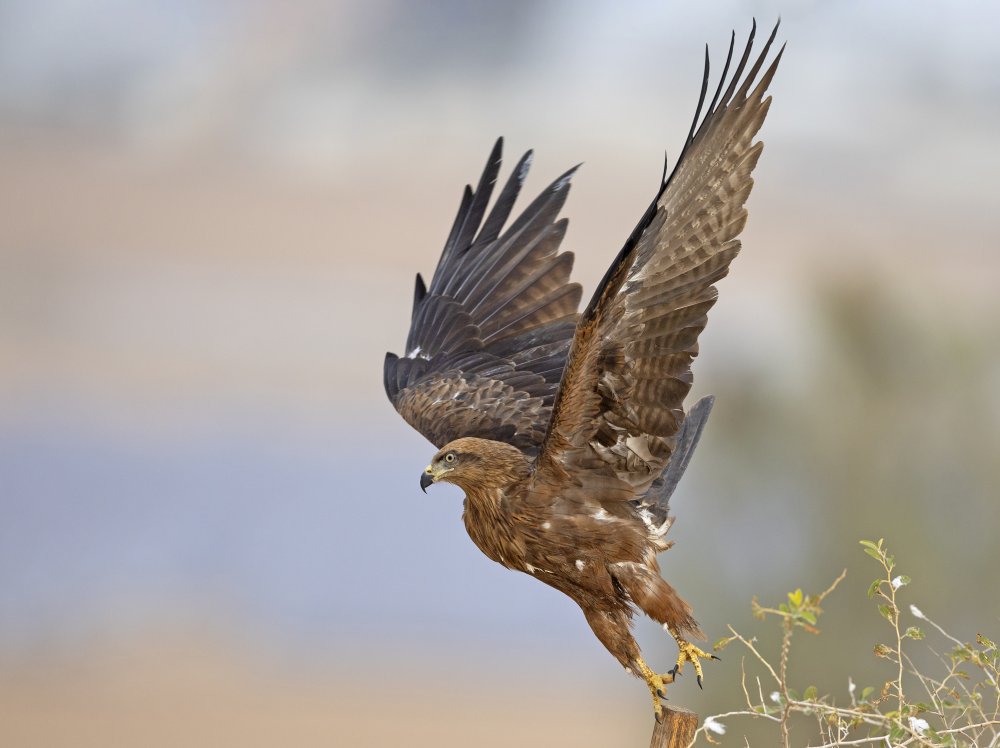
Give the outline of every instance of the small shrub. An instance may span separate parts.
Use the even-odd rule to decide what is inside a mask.
[[[881,541],[860,541],[864,551],[881,566],[881,574],[868,587],[868,595],[889,627],[888,640],[874,644],[873,656],[893,662],[896,676],[880,685],[858,688],[851,680],[848,688],[850,703],[841,706],[829,695],[821,695],[816,686],[794,689],[787,677],[793,638],[798,630],[818,635],[817,622],[822,613],[821,604],[845,577],[844,571],[822,594],[808,595],[798,588],[776,607],[765,607],[754,598],[751,609],[756,620],[774,620],[781,626],[782,638],[776,666],[760,651],[755,638],[746,638],[730,626],[731,635],[715,643],[717,651],[737,641],[763,669],[749,686],[746,667],[741,668],[745,708],[707,717],[694,736],[715,744],[725,732],[725,719],[744,718],[773,722],[785,747],[791,746],[789,720],[795,713],[813,718],[818,730],[809,745],[825,748],[836,746],[1000,746],[1000,656],[995,642],[980,633],[974,643],[960,641],[924,614],[915,604],[908,605],[911,615],[932,630],[930,639],[920,626],[904,626],[900,619],[902,591],[912,580],[896,571],[895,560]],[[911,656],[912,647],[924,647],[934,654],[939,665],[932,673],[918,669]]]

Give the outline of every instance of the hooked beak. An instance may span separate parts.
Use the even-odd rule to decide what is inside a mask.
[[[421,475],[420,480],[420,486],[423,492],[426,493],[426,489],[435,482],[435,477],[430,466],[429,465]]]

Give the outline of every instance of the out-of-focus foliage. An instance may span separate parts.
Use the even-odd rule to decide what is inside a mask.
[[[747,717],[774,725],[785,747],[804,744],[827,746],[889,744],[895,746],[994,746],[1000,738],[1000,652],[993,640],[979,632],[974,643],[960,641],[923,613],[916,605],[909,603],[909,618],[934,629],[930,638],[920,626],[904,623],[902,591],[913,579],[897,572],[895,559],[881,538],[878,542],[861,540],[864,551],[880,565],[880,575],[868,587],[868,596],[890,628],[888,638],[879,635],[872,652],[893,666],[877,685],[859,686],[850,678],[847,685],[848,702],[838,701],[834,694],[839,691],[822,672],[810,673],[805,688],[792,687],[787,671],[796,629],[819,635],[820,604],[846,576],[842,573],[827,590],[817,595],[806,595],[798,588],[776,607],[763,607],[755,598],[752,608],[756,620],[776,619],[783,633],[778,654],[769,657],[758,644],[756,637],[750,638],[730,627],[733,634],[716,642],[716,651],[738,641],[750,655],[750,668],[742,667],[742,683],[745,707],[706,717],[698,732],[710,743],[720,743],[720,736],[727,735],[727,719]],[[913,651],[921,646],[933,655],[932,665],[920,665]],[[848,660],[853,654],[836,643],[830,645],[836,656]],[[818,730],[818,737],[804,738],[805,732]]]

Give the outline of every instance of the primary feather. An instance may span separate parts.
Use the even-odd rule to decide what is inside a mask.
[[[573,262],[573,253],[559,251],[568,221],[556,219],[567,197],[572,169],[549,186],[506,230],[502,231],[529,170],[531,151],[522,157],[487,217],[485,211],[498,177],[503,139],[496,142],[475,192],[467,186],[459,210],[429,288],[418,274],[411,325],[404,355],[387,354],[384,366],[385,389],[394,406],[407,421],[438,447],[464,435],[508,441],[529,454],[537,452],[543,437],[577,321],[581,288],[569,280]]]

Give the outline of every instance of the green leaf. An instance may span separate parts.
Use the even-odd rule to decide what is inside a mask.
[[[870,695],[875,691],[874,687],[868,686],[862,689],[861,696],[861,700],[866,701]]]
[[[812,701],[816,699],[818,692],[817,688],[814,686],[809,686],[804,690],[803,698],[808,701]]]
[[[799,607],[802,605],[803,597],[803,593],[800,587],[793,592],[788,593],[788,598],[791,605],[795,607]]]
[[[880,584],[885,580],[877,579],[871,583],[871,585],[868,590],[868,598],[872,599],[877,591],[879,590]]]
[[[899,586],[905,586],[911,583],[911,578],[906,575],[900,575],[898,578],[899,582]]]
[[[995,643],[983,635],[977,633],[976,637],[977,643],[984,647],[989,648],[995,649],[997,648]]]
[[[894,617],[894,608],[890,605],[880,605],[878,609],[881,615],[888,621],[892,622]]]
[[[716,641],[713,646],[713,651],[721,651],[733,641],[735,637],[723,637]]]
[[[907,628],[904,636],[915,640],[922,640],[924,637],[922,630],[917,627],[912,626]]]
[[[799,612],[799,616],[806,621],[811,624],[815,626],[817,622],[817,618],[814,612],[804,609]]]
[[[863,550],[870,556],[880,562],[882,561],[881,554],[877,551],[867,547]]]
[[[874,542],[866,540],[860,540],[859,543],[866,548],[872,549],[873,550],[877,550],[878,546]]]

